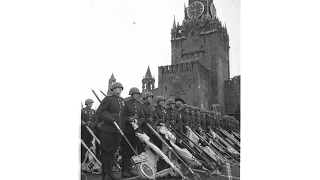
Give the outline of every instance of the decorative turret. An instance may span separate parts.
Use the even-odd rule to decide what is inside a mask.
[[[176,28],[175,15],[174,17],[173,25],[172,29],[176,29]]]
[[[151,92],[152,89],[153,91],[154,87],[155,80],[154,78],[151,74],[151,73],[149,65],[145,76],[143,77],[142,82],[142,92],[147,92],[145,91]]]

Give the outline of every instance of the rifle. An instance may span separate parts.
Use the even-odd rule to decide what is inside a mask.
[[[81,138],[81,143],[88,151],[90,153],[100,166],[102,166],[101,162],[97,159],[93,152],[91,152],[91,151],[88,147],[83,141]]]
[[[219,136],[222,140],[223,139],[224,142],[228,143],[229,147],[230,146],[238,152],[240,153],[240,144],[238,145],[234,142],[232,141],[231,137],[227,136],[224,131],[225,130],[221,130],[217,131],[221,133],[218,133],[221,135]]]
[[[188,170],[189,171],[193,174],[195,180],[200,180],[201,178],[199,174],[198,173],[194,173],[194,172],[181,158],[172,148],[172,147],[168,145],[166,141],[162,139],[162,138],[158,133],[158,132],[153,129],[149,123],[146,123],[147,127],[149,127],[149,128],[161,141],[164,145],[168,147],[168,148],[181,162]],[[181,178],[185,179],[188,177],[184,176],[180,171],[179,174],[183,177]]]
[[[201,155],[200,153],[192,149],[194,148],[190,147],[190,146],[182,136],[172,128],[169,126],[170,129],[174,131],[172,132],[175,132],[177,136],[181,139],[185,146],[189,148],[187,149],[192,152],[193,152],[193,154],[197,155],[198,159],[199,157],[206,163],[204,167],[210,170],[213,170],[214,169],[212,165],[211,165],[209,160]]]
[[[107,96],[104,92],[100,90],[101,93],[106,97]]]
[[[100,103],[101,103],[101,100],[100,99],[97,95],[94,90],[90,88],[93,93]]]
[[[219,153],[220,152],[216,149],[209,143],[200,136],[195,130],[190,130],[197,135],[200,139],[208,145],[208,147],[212,147],[211,148],[214,152],[215,153],[220,157],[223,158],[223,161],[227,161],[225,157]]]
[[[218,144],[216,144],[212,143],[212,145],[215,147],[221,152],[230,158],[238,162],[241,160],[239,159],[227,150],[226,147],[221,144],[214,138],[209,134],[207,133],[206,135],[210,138]]]
[[[213,157],[209,156],[211,155],[203,149],[204,148],[199,145],[193,142],[192,140],[180,131],[178,131],[182,134],[183,134],[183,136],[189,140],[193,144],[205,154],[213,160],[217,165],[221,167],[220,163],[216,161]],[[216,150],[211,148],[214,152],[216,154],[219,156],[223,157],[225,156],[223,156],[218,152]],[[193,132],[193,130],[191,128],[187,129],[191,132]],[[200,136],[199,138],[202,140]],[[197,133],[196,135],[198,136]]]
[[[223,143],[226,148],[230,148],[234,150],[238,153],[240,154],[239,151],[238,151],[234,148],[232,147],[234,146],[232,146],[228,143],[216,133],[209,127],[210,131],[212,132],[218,137],[219,141]]]

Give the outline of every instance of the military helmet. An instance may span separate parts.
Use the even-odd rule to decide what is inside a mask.
[[[159,101],[164,101],[166,99],[162,96],[158,96],[156,99],[157,104]]]
[[[200,108],[198,107],[193,108],[196,110],[194,111],[200,111]]]
[[[202,113],[206,112],[205,111],[205,109],[201,108],[200,111]]]
[[[132,87],[129,91],[129,95],[136,94],[140,94],[140,92],[138,88],[136,87]]]
[[[168,105],[173,104],[175,104],[175,100],[171,98],[169,99],[168,99],[167,103]]]
[[[195,107],[191,105],[189,106],[190,110],[194,110],[195,108]]]
[[[184,110],[188,108],[189,108],[191,107],[187,104],[183,104],[182,110]]]
[[[87,104],[92,103],[95,102],[93,100],[89,98],[90,99],[86,99],[85,101],[85,105],[89,105]]]
[[[145,92],[143,96],[143,99],[146,99],[148,97],[152,97],[152,99],[154,95],[150,92]]]
[[[177,101],[176,104],[178,108],[182,107],[183,105],[184,104],[180,101]]]
[[[123,91],[123,87],[121,83],[119,82],[114,82],[111,86],[110,90],[112,90],[116,88],[122,88]]]

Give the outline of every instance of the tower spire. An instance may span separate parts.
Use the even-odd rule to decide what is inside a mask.
[[[174,16],[174,20],[172,29],[175,29],[176,28],[175,15]]]

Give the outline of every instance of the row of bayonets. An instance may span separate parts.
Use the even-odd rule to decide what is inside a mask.
[[[232,135],[226,131],[222,129],[217,133],[210,128],[209,127],[210,133],[201,133],[205,131],[200,129],[200,134],[188,127],[188,131],[193,132],[204,143],[218,156],[219,156],[223,163],[225,163],[229,166],[228,160],[225,158],[226,156],[238,163],[240,162],[240,136],[238,133],[232,132]],[[211,162],[215,162],[215,163],[218,168],[222,166],[221,162],[217,159],[211,156],[203,147],[198,144],[194,142],[182,132],[179,129],[179,132],[170,127],[167,127],[172,131],[181,139],[181,141],[190,153],[197,158],[203,160],[204,163],[201,164],[203,169],[207,170],[208,174],[212,174],[212,171],[209,171],[215,169]],[[149,124],[147,125],[150,129],[162,142],[183,164],[193,175],[195,179],[200,179],[200,175],[194,172],[166,142],[158,133],[156,130],[154,130]],[[181,175],[182,179],[188,179],[172,162],[162,153],[155,146],[151,146],[155,152],[160,152],[162,158],[177,172]],[[114,124],[118,130],[127,142],[137,157],[138,154],[132,146],[122,131],[119,127],[115,121]],[[101,163],[94,154],[85,143],[81,140],[82,145],[84,146],[101,167]],[[101,141],[97,138],[88,126],[85,126],[89,132],[97,142],[99,145]],[[94,90],[91,89],[96,98],[101,102],[100,98],[97,95]],[[101,90],[100,92],[105,96],[106,96]],[[119,168],[119,166],[115,161],[115,163]],[[193,145],[192,147],[191,142]]]

